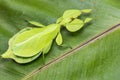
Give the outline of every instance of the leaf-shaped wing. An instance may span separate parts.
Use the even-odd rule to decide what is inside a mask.
[[[14,53],[16,56],[25,57],[30,57],[35,55],[42,51],[47,43],[55,38],[55,37],[59,31],[59,28],[57,24],[54,24],[50,25],[46,27],[37,29],[35,28],[28,31],[26,31],[22,33],[18,36],[16,38],[14,41],[14,46],[13,44],[12,49]]]
[[[83,27],[84,23],[82,20],[78,19],[74,19],[71,23],[66,24],[66,29],[71,32],[73,32],[77,31],[81,28]]]

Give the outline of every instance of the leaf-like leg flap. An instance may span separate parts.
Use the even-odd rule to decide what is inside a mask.
[[[42,24],[34,21],[29,21],[27,22],[35,26],[40,27],[44,27],[46,26]]]
[[[85,23],[87,23],[91,21],[93,19],[91,18],[86,18],[84,22]]]
[[[82,12],[79,10],[68,10],[64,12],[63,16],[59,19],[58,20],[57,22],[61,22],[60,21],[62,22],[59,24],[64,25],[72,21],[72,19],[74,19],[81,15]]]
[[[61,33],[59,32],[56,38],[56,41],[57,45],[62,45],[63,41]]]
[[[82,28],[84,24],[85,23],[81,20],[79,19],[75,19],[70,23],[66,24],[66,29],[71,32],[75,32]]]

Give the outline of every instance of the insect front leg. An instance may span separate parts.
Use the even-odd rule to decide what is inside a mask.
[[[35,27],[42,28],[46,26],[38,22],[34,21],[24,20],[27,22],[33,26],[31,27]]]

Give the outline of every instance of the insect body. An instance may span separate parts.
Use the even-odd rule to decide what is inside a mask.
[[[78,15],[79,16],[83,13],[88,13],[92,10],[91,9],[87,9],[85,10],[68,10],[64,12],[63,16],[58,19],[55,24],[51,24],[47,26],[45,26],[39,23],[32,21],[30,21],[28,22],[34,25],[39,27],[36,28],[28,27],[22,30],[12,37],[9,41],[9,47],[7,51],[1,56],[4,58],[11,58],[15,60],[16,62],[21,63],[27,63],[32,61],[37,58],[40,54],[41,54],[45,55],[44,54],[48,53],[49,49],[50,50],[53,40],[55,39],[55,40],[58,45],[62,45],[63,40],[62,37],[61,33],[60,31],[61,27],[66,27],[67,30],[71,32],[74,32],[78,30],[83,27],[85,23],[89,22],[93,19],[89,18],[84,19],[86,20],[82,20],[78,19]]]

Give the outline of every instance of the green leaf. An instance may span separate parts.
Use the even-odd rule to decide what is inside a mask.
[[[71,32],[75,32],[79,30],[79,29],[83,27],[84,23],[82,20],[76,19],[74,20],[70,23],[66,24],[66,29]]]
[[[56,41],[57,45],[61,45],[63,42],[62,36],[60,32],[59,32],[56,38]]]
[[[68,55],[67,52],[71,53],[71,49],[70,48],[62,47],[58,47],[53,41],[53,45],[51,49],[47,55],[45,55],[45,64],[47,64],[52,61],[53,61],[53,63],[46,66],[43,65],[43,61],[42,56],[30,63],[26,64],[19,64],[14,61],[7,59],[7,60],[0,57],[0,79],[5,80],[20,80],[24,78],[30,78],[27,80],[41,80],[39,79],[46,80],[99,80],[119,80],[120,78],[119,73],[120,75],[120,67],[119,69],[120,63],[119,64],[120,58],[120,46],[120,42],[119,31],[111,31],[114,33],[108,33],[107,32],[108,36],[104,35],[102,35],[106,37],[102,37],[96,41],[93,41],[93,43],[89,45],[84,46],[81,48],[77,48],[77,50],[71,54],[71,55],[60,60],[57,58],[63,55]],[[90,24],[84,25],[84,27],[80,30],[74,33],[70,33],[64,28],[63,27],[61,31],[64,42],[65,47],[66,46],[68,45],[72,47],[72,50],[83,43],[86,42],[96,36],[115,25],[119,23],[120,23],[120,11],[119,0],[65,0],[53,0],[51,3],[51,0],[0,0],[0,54],[4,53],[8,47],[8,41],[13,35],[29,25],[28,24],[25,20],[29,20],[41,22],[43,24],[47,25],[53,23],[55,23],[58,18],[64,13],[64,11],[71,9],[77,9],[81,10],[86,9],[92,9],[92,12],[89,14],[79,16],[85,18],[89,16],[89,17],[94,18],[93,19]],[[30,74],[36,70],[35,74],[29,75]],[[55,61],[60,61],[58,62]]]

